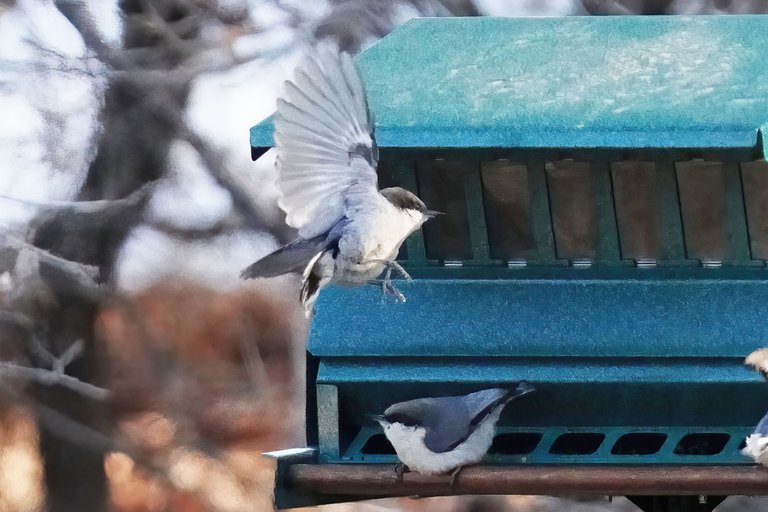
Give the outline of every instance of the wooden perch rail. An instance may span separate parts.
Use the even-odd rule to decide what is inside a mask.
[[[452,489],[450,476],[428,476],[410,472],[404,473],[402,482],[397,481],[394,466],[377,464],[333,465],[296,464],[288,469],[286,484],[302,492],[322,495],[383,497],[416,496],[422,497],[459,494],[548,495],[711,495],[768,495],[768,469],[757,466],[587,466],[578,467],[548,466],[503,467],[499,466],[469,467],[463,469],[457,477]]]

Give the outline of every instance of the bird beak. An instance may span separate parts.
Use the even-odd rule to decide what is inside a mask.
[[[444,212],[435,211],[431,210],[426,210],[424,213],[425,216],[429,218],[433,218],[439,215],[444,215]]]

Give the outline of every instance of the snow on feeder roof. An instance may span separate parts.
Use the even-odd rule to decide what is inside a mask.
[[[411,20],[358,57],[358,63],[364,78],[376,124],[376,137],[380,147],[645,148],[751,148],[759,144],[759,132],[768,122],[768,19],[760,16],[668,16],[647,17],[618,17],[524,18],[424,18]],[[272,124],[269,118],[251,129],[251,145],[255,148],[272,147]]]

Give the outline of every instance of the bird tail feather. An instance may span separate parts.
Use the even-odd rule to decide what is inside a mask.
[[[330,280],[332,276],[320,263],[321,258],[332,249],[327,248],[321,250],[310,259],[305,268],[302,275],[303,279],[300,294],[300,302],[304,305],[307,318],[309,317],[314,303],[317,299],[320,289],[324,287]]]
[[[498,407],[507,403],[519,397],[534,391],[535,389],[528,381],[520,381],[514,389],[504,388],[492,388],[483,390],[470,394],[465,397],[465,401],[471,417],[473,417],[473,424],[478,424],[490,414]]]
[[[299,239],[271,253],[252,264],[243,270],[239,276],[243,279],[274,277],[288,273],[304,271],[310,262],[325,250],[326,236],[322,235],[309,239]]]

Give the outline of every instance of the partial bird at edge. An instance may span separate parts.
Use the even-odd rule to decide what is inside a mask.
[[[742,454],[752,459],[757,463],[768,467],[768,413],[766,413],[758,423],[753,433],[745,439],[745,446],[741,451]],[[744,361],[745,365],[752,367],[756,370],[768,381],[768,348],[763,348],[750,353]]]

